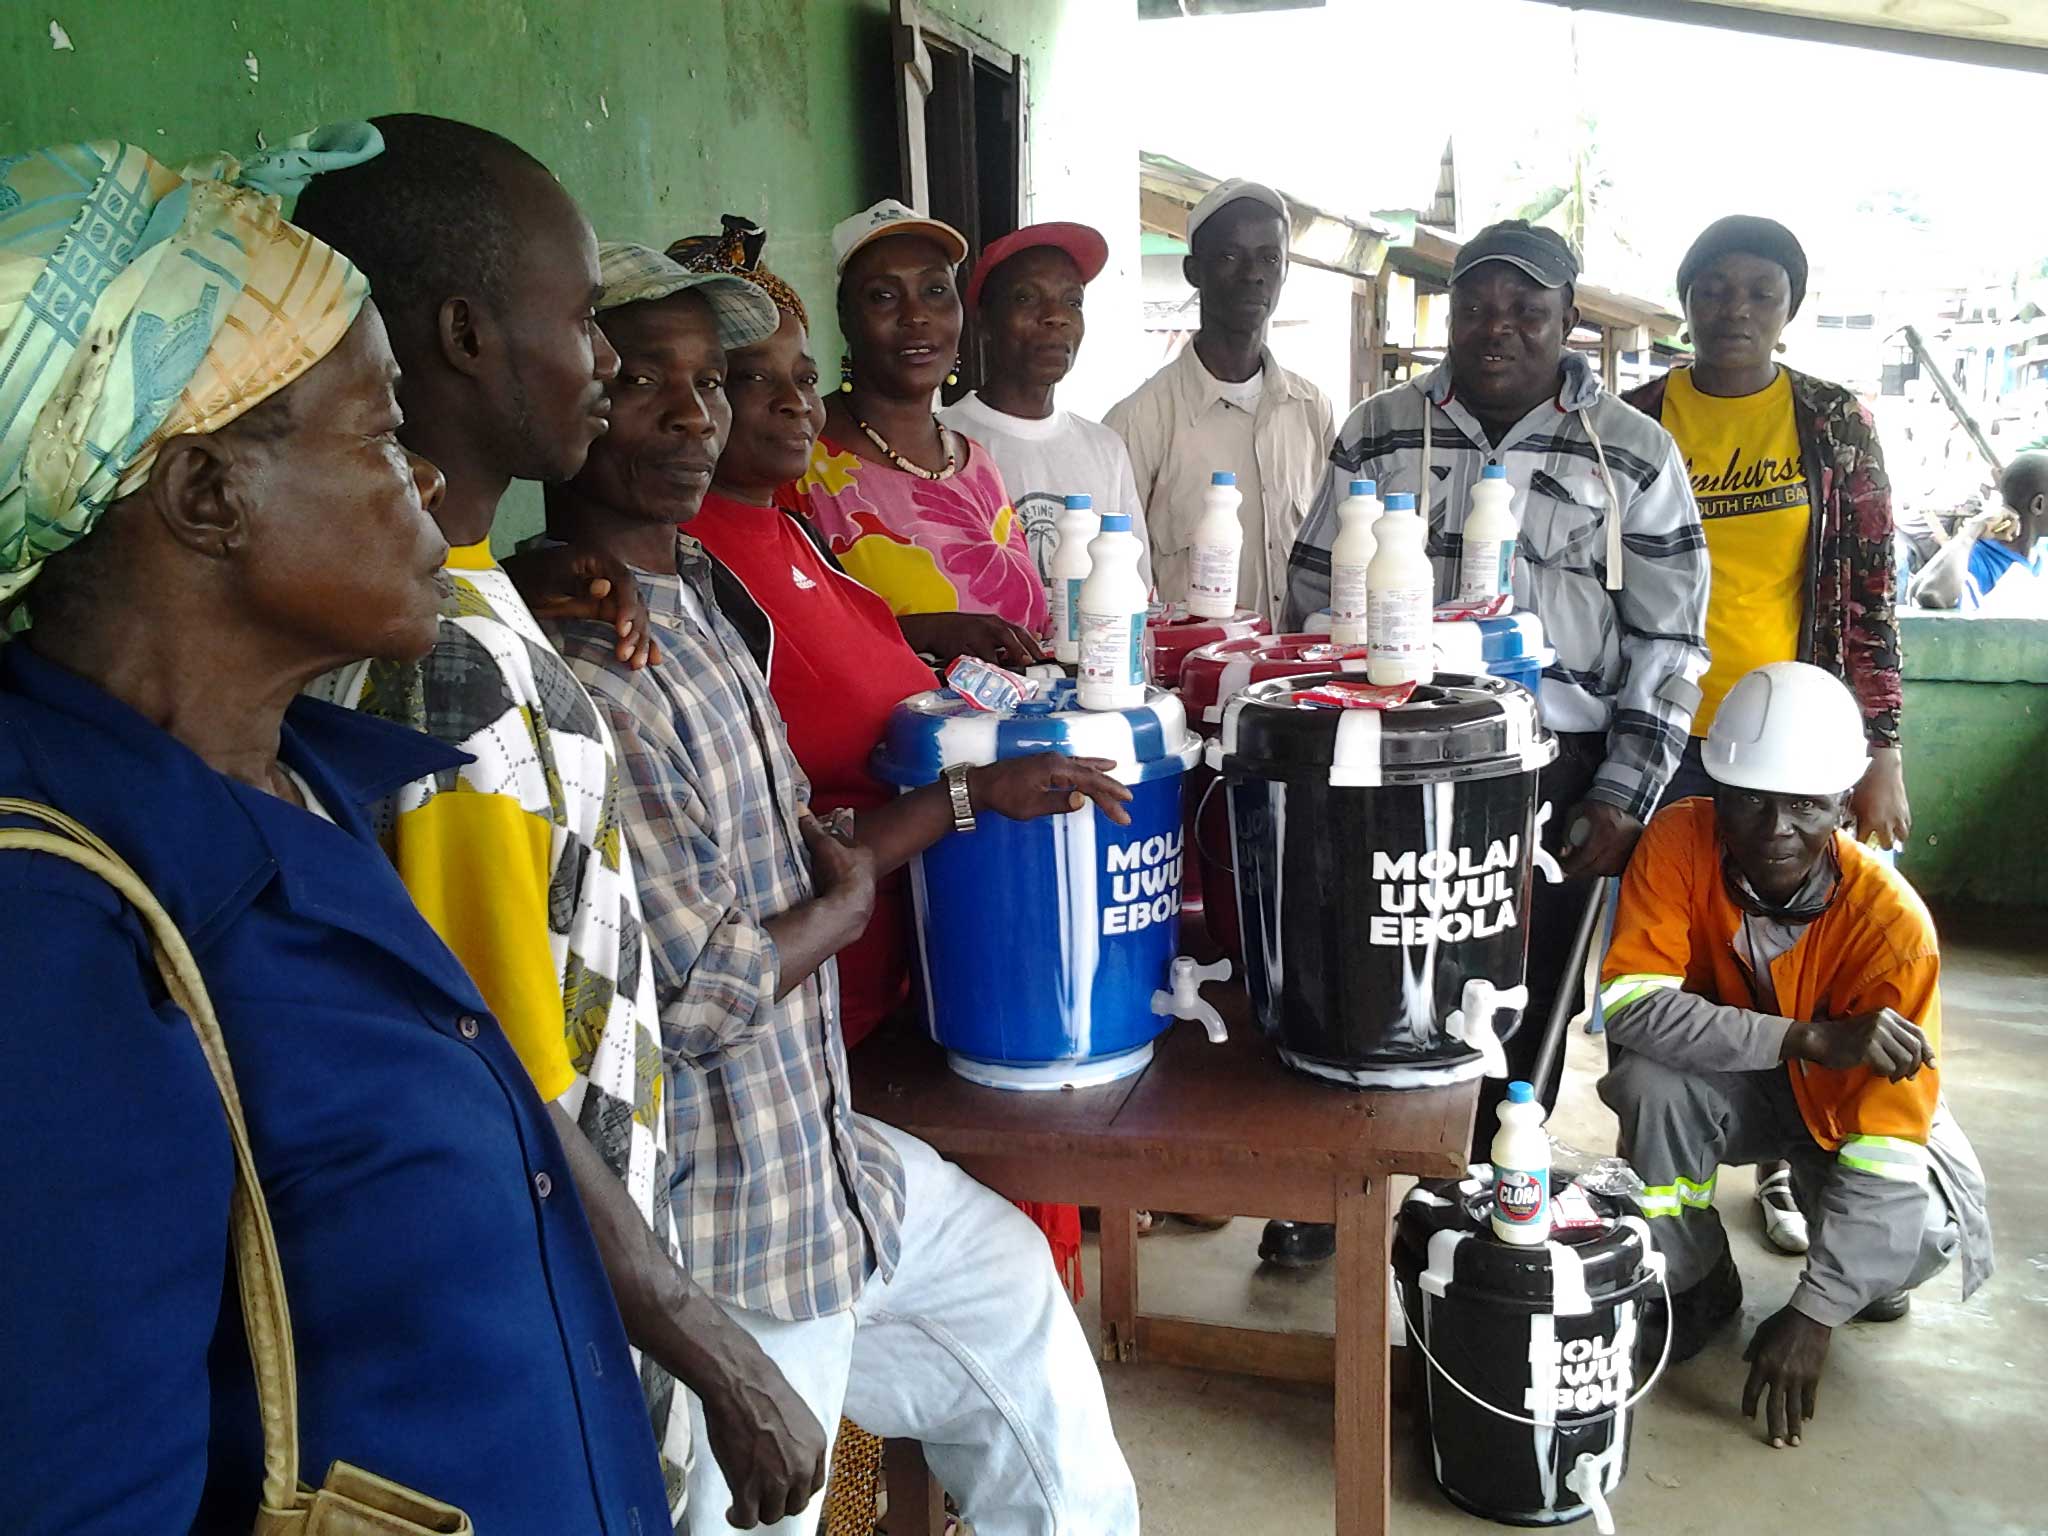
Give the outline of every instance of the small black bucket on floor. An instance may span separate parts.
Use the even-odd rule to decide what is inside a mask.
[[[1394,1264],[1415,1374],[1414,1388],[1433,1477],[1452,1503],[1490,1520],[1522,1526],[1562,1525],[1601,1511],[1624,1476],[1638,1384],[1648,1382],[1644,1320],[1650,1301],[1661,1294],[1662,1265],[1643,1219],[1596,1197],[1605,1225],[1557,1233],[1545,1246],[1507,1245],[1490,1235],[1490,1183],[1476,1179],[1417,1185],[1398,1214]]]

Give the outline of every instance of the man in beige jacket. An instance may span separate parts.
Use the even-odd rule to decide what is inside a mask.
[[[1149,531],[1159,598],[1177,603],[1187,597],[1191,534],[1213,471],[1235,472],[1245,537],[1239,575],[1238,605],[1263,613],[1277,624],[1286,594],[1288,553],[1320,487],[1334,435],[1332,404],[1311,382],[1281,367],[1266,346],[1266,334],[1287,273],[1290,217],[1282,195],[1257,183],[1231,179],[1217,186],[1190,214],[1184,274],[1201,296],[1201,328],[1180,354],[1105,416],[1128,447]]]

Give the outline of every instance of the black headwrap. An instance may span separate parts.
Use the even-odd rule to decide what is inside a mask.
[[[1787,274],[1790,287],[1789,317],[1797,314],[1805,295],[1808,276],[1808,259],[1799,241],[1788,228],[1773,220],[1756,216],[1732,215],[1713,222],[1698,236],[1678,266],[1678,296],[1682,306],[1698,273],[1720,256],[1736,251],[1777,263]]]

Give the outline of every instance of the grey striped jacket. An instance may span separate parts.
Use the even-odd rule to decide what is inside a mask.
[[[1323,486],[1290,555],[1286,627],[1297,629],[1329,600],[1329,549],[1337,532],[1336,510],[1354,476],[1377,480],[1379,495],[1418,491],[1425,474],[1430,481],[1428,549],[1436,568],[1439,601],[1455,591],[1463,519],[1483,465],[1505,466],[1520,530],[1513,580],[1518,607],[1538,615],[1557,658],[1541,679],[1542,718],[1554,731],[1607,733],[1607,753],[1590,794],[1647,821],[1684,748],[1708,659],[1703,637],[1710,568],[1700,521],[1677,446],[1660,425],[1605,391],[1585,359],[1572,353],[1561,364],[1559,392],[1494,443],[1454,394],[1448,363],[1366,400],[1349,415],[1333,447]]]

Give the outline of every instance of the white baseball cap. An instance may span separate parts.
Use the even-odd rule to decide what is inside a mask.
[[[904,234],[921,235],[936,241],[946,250],[948,261],[956,266],[966,258],[969,244],[960,232],[945,222],[922,215],[896,199],[885,199],[834,226],[831,239],[836,271],[842,273],[851,257],[861,248],[879,238]]]
[[[1285,199],[1279,192],[1266,185],[1239,178],[1232,178],[1217,185],[1191,210],[1187,225],[1187,239],[1191,244],[1198,229],[1225,206],[1238,200],[1251,200],[1270,208],[1291,230],[1291,212]]]

